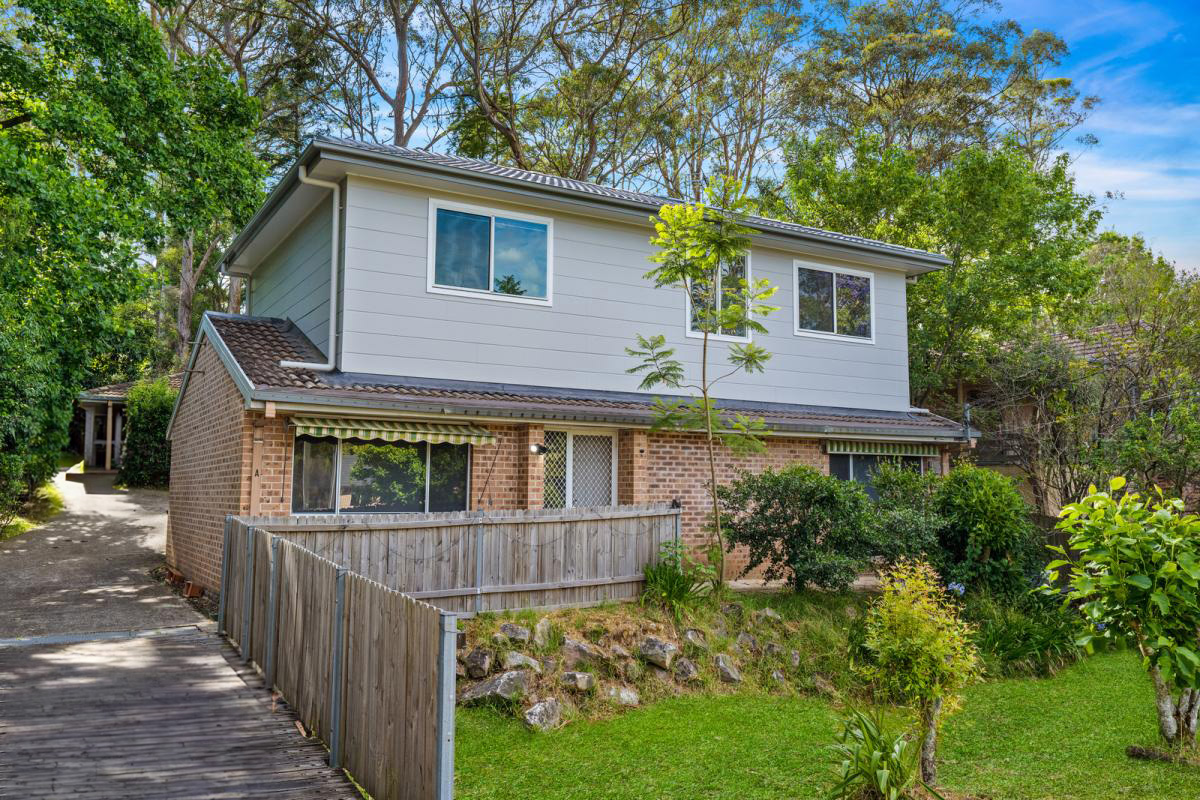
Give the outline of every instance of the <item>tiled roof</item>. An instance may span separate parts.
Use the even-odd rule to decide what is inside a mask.
[[[1132,334],[1127,326],[1117,323],[1112,323],[1093,327],[1079,334],[1072,335],[1061,333],[1053,334],[1052,339],[1066,347],[1075,357],[1089,361],[1110,361],[1123,355],[1132,341]]]
[[[578,194],[638,204],[656,212],[663,204],[684,202],[679,199],[601,185],[492,163],[475,159],[438,153],[427,150],[372,143],[321,135],[314,140],[314,144],[328,143],[347,148],[376,153],[395,158],[525,183]],[[748,216],[747,223],[756,228],[777,230],[786,233],[893,253],[900,256],[917,257],[926,260],[946,261],[941,255],[884,242],[758,216]]]
[[[397,410],[427,410],[533,419],[584,419],[647,423],[653,415],[653,396],[637,393],[592,391],[318,371],[280,367],[279,361],[323,361],[323,356],[294,324],[283,319],[210,314],[206,317],[258,395],[286,394],[297,400],[328,404],[343,403]],[[902,412],[831,408],[779,403],[722,401],[719,406],[729,412],[743,412],[761,418],[775,430],[939,437],[961,437],[962,427],[958,423],[927,412]]]
[[[110,400],[124,400],[127,396],[130,389],[134,386],[136,382],[131,381],[106,385],[83,390],[80,394],[81,398]],[[168,374],[168,382],[173,389],[177,390],[181,387],[184,374],[184,371]]]

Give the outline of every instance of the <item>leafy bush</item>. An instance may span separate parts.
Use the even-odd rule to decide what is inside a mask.
[[[713,583],[715,572],[711,566],[691,561],[685,554],[683,546],[677,542],[671,541],[661,544],[658,562],[649,564],[644,568],[645,586],[642,596],[643,603],[660,603],[678,622],[682,620],[684,612],[693,609],[701,603],[707,595]]]
[[[127,434],[118,478],[127,486],[148,487],[166,487],[169,481],[170,469],[170,443],[165,436],[177,393],[170,386],[166,377],[137,383],[130,390],[127,398],[126,417]]]
[[[907,733],[892,731],[886,728],[881,712],[869,714],[853,709],[842,723],[843,729],[837,736],[838,744],[833,747],[838,779],[828,796],[833,800],[901,800],[908,797],[919,781],[919,763],[920,749]]]
[[[976,627],[974,641],[989,674],[1001,676],[1048,676],[1077,661],[1082,653],[1077,641],[1084,632],[1077,613],[1063,608],[1056,598],[1036,594],[1022,594],[1008,602],[982,595],[969,596],[963,613]]]
[[[1147,498],[1133,492],[1114,497],[1125,485],[1124,477],[1111,480],[1109,493],[1092,490],[1082,501],[1064,507],[1059,527],[1067,533],[1071,555],[1062,547],[1050,546],[1063,557],[1048,564],[1048,592],[1064,572],[1071,586],[1065,602],[1078,604],[1094,632],[1081,640],[1089,646],[1093,634],[1107,639],[1128,638],[1135,641],[1154,683],[1161,735],[1171,745],[1195,746],[1197,727],[1197,710],[1200,706],[1200,659],[1196,637],[1200,626],[1200,517],[1184,514],[1182,500],[1165,497],[1160,489]]]
[[[947,581],[960,582],[970,589],[1013,597],[1029,588],[1026,572],[1038,533],[1031,519],[1031,510],[1011,479],[994,471],[969,465],[955,467],[941,482],[937,490],[935,503],[938,513],[946,520],[939,536],[943,551],[940,571]]]
[[[948,522],[936,508],[936,500],[942,477],[932,472],[925,473],[882,459],[872,476],[872,482],[877,494],[876,508],[879,548],[876,554],[889,564],[905,558],[926,560],[936,568],[941,567],[942,553],[940,539]]]
[[[910,706],[916,711],[922,730],[922,779],[932,785],[936,779],[936,735],[942,714],[953,712],[960,704],[960,691],[980,676],[978,655],[971,641],[973,630],[960,616],[958,608],[942,587],[937,573],[926,563],[902,561],[881,574],[883,595],[869,608],[865,621],[861,647],[866,657],[854,669],[870,686],[878,698]]]
[[[718,487],[722,523],[730,545],[746,545],[749,550],[749,562],[745,573],[765,563],[767,580],[784,579],[797,591],[810,584],[827,589],[844,589],[855,579],[876,549],[871,502],[860,485],[825,475],[809,467],[797,465],[777,471],[769,469],[758,475],[744,472],[730,485]]]

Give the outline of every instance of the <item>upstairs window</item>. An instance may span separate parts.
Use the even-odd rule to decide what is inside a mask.
[[[479,207],[431,202],[430,261],[429,290],[435,292],[464,294],[533,303],[548,303],[551,295],[551,221],[547,219],[493,212]]]
[[[732,302],[745,303],[744,292],[750,281],[749,266],[749,254],[743,257],[722,265],[718,277],[717,285],[710,295],[696,287],[689,291],[688,314],[688,337],[703,337],[703,313],[715,303],[718,313],[725,304]],[[710,331],[710,337],[739,341],[749,341],[749,334],[744,324],[736,327],[724,328],[718,332]]]
[[[873,341],[873,277],[870,273],[816,266],[795,262],[795,318],[797,334]]]

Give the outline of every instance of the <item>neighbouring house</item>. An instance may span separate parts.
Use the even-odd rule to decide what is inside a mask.
[[[1069,442],[1057,443],[1046,433],[1061,412],[1040,406],[1034,397],[1022,394],[1010,397],[1011,389],[981,384],[960,389],[960,399],[981,411],[992,413],[995,418],[990,425],[983,425],[972,455],[974,462],[1013,478],[1022,494],[1046,525],[1052,525],[1064,503],[1059,487],[1064,475],[1046,474],[1056,460],[1056,443],[1063,454],[1070,454]],[[1111,396],[1107,405],[1114,412],[1137,405],[1136,372],[1145,359],[1133,356],[1139,345],[1127,326],[1111,323],[1092,327],[1075,333],[1052,333],[1049,338],[1064,360],[1079,368],[1082,374],[1102,375],[1099,391]],[[1115,414],[1109,419],[1097,419],[1091,437],[1104,437],[1104,427],[1119,419]]]
[[[550,508],[679,501],[683,506],[682,538],[695,546],[705,541],[706,463],[701,435],[651,431],[653,394],[640,391],[625,350],[638,334],[663,334],[684,359],[697,361],[700,348],[683,295],[647,281],[651,217],[668,199],[419,150],[318,137],[305,150],[223,257],[222,271],[249,282],[247,315],[205,314],[169,429],[173,449],[167,559],[202,586],[219,583],[224,517],[232,513],[269,515]],[[770,428],[766,454],[743,459],[722,453],[718,476],[800,462],[851,480],[867,482],[879,457],[901,458],[939,472],[968,440],[962,425],[910,406],[905,283],[948,263],[938,255],[764,218],[751,218],[752,250],[730,272],[776,283],[781,310],[763,321],[769,331],[757,340],[774,354],[765,373],[732,378],[717,391],[721,408],[761,416]],[[731,335],[716,344],[719,351],[740,339]],[[745,565],[745,555],[734,553],[731,569]]]
[[[95,471],[113,471],[120,467],[125,439],[125,410],[128,393],[136,382],[123,382],[83,390],[76,398],[77,412],[82,418],[82,432],[78,444],[82,449],[85,466]],[[181,387],[184,373],[178,372],[167,376],[171,387],[177,390]]]

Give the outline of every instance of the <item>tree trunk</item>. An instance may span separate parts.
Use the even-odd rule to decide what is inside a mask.
[[[193,235],[189,233],[182,238],[181,249],[180,271],[176,315],[176,333],[177,337],[176,352],[178,358],[181,362],[187,359],[190,347],[192,310],[196,283],[195,276],[195,256]]]
[[[1196,744],[1198,711],[1200,713],[1200,690],[1188,689],[1182,690],[1177,698],[1163,679],[1156,665],[1150,669],[1154,684],[1160,731],[1161,735],[1168,745],[1190,747]]]
[[[924,732],[921,745],[920,760],[921,779],[926,785],[935,786],[937,779],[936,751],[937,745],[938,725],[942,704],[942,698],[938,697],[927,710],[923,712],[922,717]]]
[[[242,279],[237,276],[230,276],[229,281],[228,313],[233,314],[237,314],[241,313],[242,299]]]

